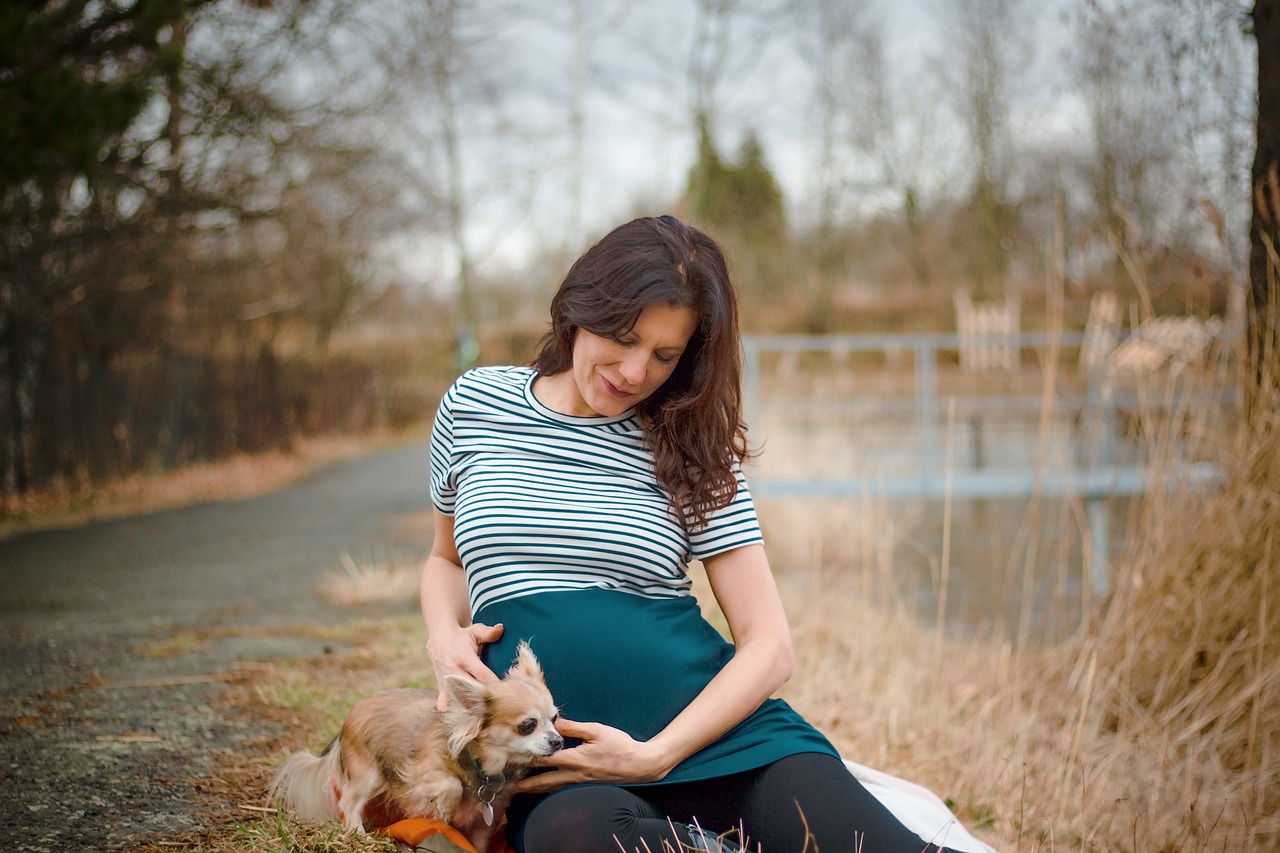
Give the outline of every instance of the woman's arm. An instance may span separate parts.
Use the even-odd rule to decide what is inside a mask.
[[[584,740],[583,745],[562,751],[544,762],[558,769],[529,777],[519,784],[522,791],[547,791],[580,781],[623,782],[655,781],[664,777],[674,767],[748,717],[791,676],[793,663],[789,626],[762,544],[734,549],[704,561],[714,594],[728,621],[736,650],[733,658],[676,718],[648,742],[636,741],[622,731],[604,725],[561,720],[557,726],[563,735]]]
[[[480,681],[494,681],[498,678],[479,658],[480,647],[501,638],[503,627],[472,623],[464,574],[454,538],[452,517],[435,508],[434,513],[435,534],[431,550],[423,568],[420,584],[420,604],[428,635],[427,649],[439,684],[446,674],[464,674]],[[443,711],[444,696],[442,692],[439,705]]]

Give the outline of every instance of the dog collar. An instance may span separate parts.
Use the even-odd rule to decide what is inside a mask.
[[[504,774],[491,775],[486,773],[478,758],[468,748],[467,755],[470,760],[477,779],[476,795],[482,807],[482,815],[487,825],[492,826],[494,818],[493,803],[499,791],[507,781]]]

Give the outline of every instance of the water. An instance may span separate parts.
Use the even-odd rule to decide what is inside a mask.
[[[1098,598],[1090,577],[1098,515],[1090,518],[1085,501],[1078,495],[1055,495],[1033,490],[1035,476],[1077,470],[1082,453],[1081,430],[1071,419],[1048,420],[1003,414],[951,419],[924,436],[916,418],[893,412],[824,412],[792,407],[765,410],[754,435],[763,439],[763,453],[748,467],[773,561],[782,569],[835,569],[860,576],[866,594],[889,606],[904,606],[930,624],[940,624],[953,633],[996,633],[1023,641],[1048,641],[1070,632]],[[1133,499],[1117,495],[1099,499],[1095,510],[1108,520],[1103,565],[1109,565],[1122,547]],[[955,482],[970,475],[1001,477],[1005,474],[1022,476],[1024,493],[999,497],[967,497]],[[834,486],[846,490],[844,496],[826,493]]]
[[[907,335],[750,338],[745,343],[744,395],[752,445],[762,452],[746,469],[757,499],[772,561],[781,569],[850,575],[866,595],[888,606],[906,607],[924,620],[955,633],[998,633],[1018,641],[1051,641],[1073,630],[1102,596],[1151,476],[1138,445],[1125,435],[1133,422],[1165,435],[1204,434],[1207,422],[1230,407],[1232,397],[1220,371],[1192,369],[1127,374],[1085,369],[1081,356],[1082,336],[1024,332],[1010,341],[1021,351],[1012,368],[979,372],[960,370],[955,355],[962,342],[952,335]],[[1162,449],[1156,470],[1170,482],[1211,483],[1217,471],[1185,448]]]

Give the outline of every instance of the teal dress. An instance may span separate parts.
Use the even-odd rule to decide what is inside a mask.
[[[576,418],[549,410],[533,396],[531,368],[479,368],[462,376],[443,398],[433,429],[431,489],[435,507],[454,518],[454,537],[466,576],[474,622],[504,625],[503,637],[483,651],[486,664],[500,674],[514,661],[518,642],[527,641],[541,663],[554,699],[566,719],[607,724],[645,741],[674,719],[731,659],[735,649],[702,616],[687,573],[688,563],[762,541],[747,483],[739,473],[737,495],[699,528],[676,515],[654,477],[652,459],[633,411],[614,417]],[[746,719],[672,770],[658,785],[707,779],[761,767],[792,754],[817,752],[839,757],[832,745],[784,701],[770,698]]]
[[[495,605],[477,614],[477,621],[506,626],[502,640],[486,648],[486,661],[494,671],[503,672],[514,659],[516,643],[526,639],[544,667],[551,691],[563,716],[576,721],[595,721],[619,728],[642,742],[658,733],[693,700],[733,655],[733,649],[703,617],[694,599],[652,600],[608,590],[585,590],[534,595]],[[824,752],[837,755],[832,745],[781,699],[769,699],[751,716],[676,767],[660,784],[706,779],[757,768],[798,752]]]

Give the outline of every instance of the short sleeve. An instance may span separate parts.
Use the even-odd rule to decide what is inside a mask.
[[[739,466],[735,463],[734,472],[738,488],[731,503],[715,511],[709,518],[705,526],[694,530],[689,535],[690,548],[693,558],[701,560],[747,545],[761,543],[763,539],[754,503],[746,480]]]
[[[457,477],[453,450],[454,438],[454,417],[455,385],[448,390],[441,400],[434,419],[430,444],[430,492],[433,505],[441,512],[447,515],[453,515],[456,497]]]

